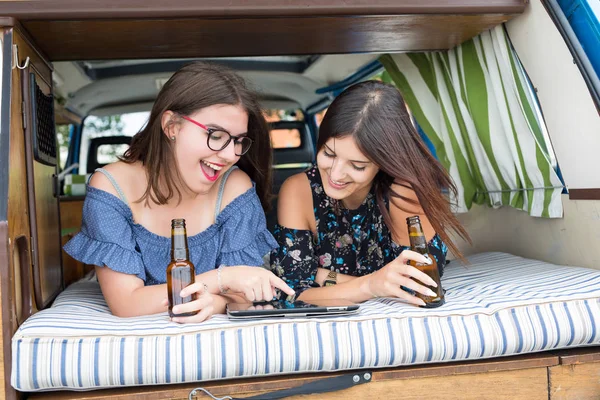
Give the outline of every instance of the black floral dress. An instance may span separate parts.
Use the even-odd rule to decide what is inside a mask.
[[[318,168],[315,166],[306,172],[311,185],[317,233],[316,238],[310,230],[291,229],[276,225],[274,235],[280,247],[271,253],[271,269],[296,291],[296,296],[306,289],[319,286],[315,281],[317,271],[319,267],[354,276],[367,275],[380,269],[393,260],[408,247],[398,245],[393,242],[390,231],[386,225],[372,189],[358,209],[350,210],[343,207],[341,203],[327,196],[324,190]],[[428,243],[430,253],[436,260],[442,275],[448,249],[437,234]]]

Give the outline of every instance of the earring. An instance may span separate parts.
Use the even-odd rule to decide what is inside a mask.
[[[175,141],[176,137],[175,139],[175,136],[171,136],[170,139],[173,141]]]

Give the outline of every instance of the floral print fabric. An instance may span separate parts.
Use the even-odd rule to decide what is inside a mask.
[[[393,242],[390,231],[385,224],[373,191],[369,193],[363,202],[357,209],[351,210],[344,207],[341,203],[327,196],[324,190],[318,168],[315,166],[306,172],[312,189],[314,214],[316,219],[317,236],[308,230],[290,229],[279,225],[275,226],[274,235],[280,247],[271,253],[271,266],[274,272],[299,294],[306,289],[320,286],[314,281],[319,267],[333,270],[345,275],[362,276],[377,271],[396,258],[408,246],[400,246]],[[430,253],[436,260],[441,274],[445,263],[447,248],[437,233],[428,243]]]

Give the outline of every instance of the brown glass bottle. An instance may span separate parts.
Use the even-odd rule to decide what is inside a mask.
[[[191,316],[196,314],[197,312],[174,314],[172,310],[174,306],[187,303],[196,299],[196,293],[183,298],[179,295],[182,289],[195,282],[195,268],[193,264],[189,259],[189,252],[188,248],[186,228],[184,219],[172,219],[171,250],[171,261],[167,268],[166,274],[167,276],[167,285],[169,305],[168,310],[171,317]]]
[[[437,287],[427,285],[417,280],[417,282],[429,288],[436,293],[436,296],[428,296],[417,293],[415,294],[426,303],[425,308],[433,308],[438,307],[444,304],[445,300],[437,263],[434,257],[430,256],[425,236],[418,216],[407,217],[408,230],[411,250],[426,256],[433,262],[429,265],[420,263],[410,260],[409,264],[414,267],[425,273],[437,283]]]

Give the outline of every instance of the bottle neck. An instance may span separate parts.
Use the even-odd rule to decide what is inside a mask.
[[[172,236],[171,257],[172,261],[181,260],[189,260],[189,252],[187,242],[187,237],[186,233],[185,228],[174,228],[172,231]]]
[[[426,239],[419,221],[415,223],[411,223],[408,228],[409,233],[409,237],[411,250],[424,255],[429,253]]]

